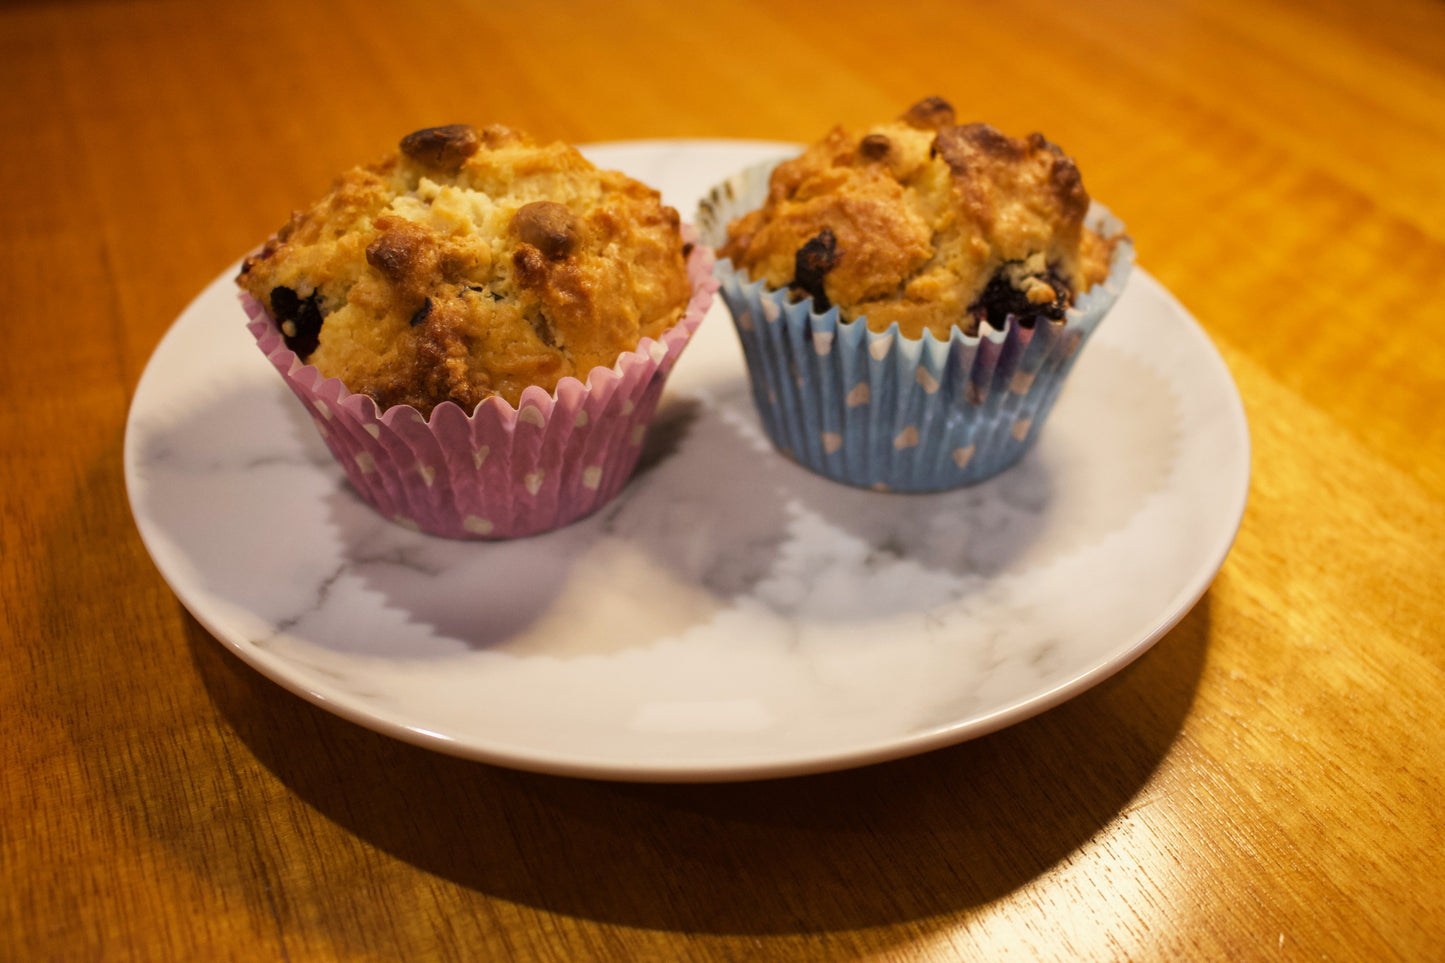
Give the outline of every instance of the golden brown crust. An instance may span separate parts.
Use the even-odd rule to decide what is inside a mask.
[[[1017,296],[1007,303],[1045,305],[1045,292],[1051,292],[1050,311],[1060,314],[1076,295],[1106,277],[1114,240],[1101,238],[1082,223],[1091,203],[1074,162],[1040,134],[1017,140],[986,124],[955,125],[952,106],[935,96],[915,104],[898,120],[853,134],[836,127],[799,157],[776,167],[764,206],[732,222],[720,254],[770,285],[813,297],[824,306],[837,305],[846,320],[866,315],[871,328],[882,331],[895,321],[906,336],[919,337],[925,329],[944,339],[953,325],[973,334],[1004,282]],[[826,268],[818,259],[826,248]]]
[[[246,260],[237,282],[276,315],[289,345],[326,376],[340,378],[350,390],[371,395],[382,408],[408,403],[426,414],[447,399],[470,411],[484,398],[497,394],[516,406],[525,387],[535,384],[551,392],[564,375],[584,379],[593,367],[610,365],[645,336],[656,337],[679,320],[690,297],[679,218],[653,190],[619,173],[598,170],[575,150],[562,144],[539,146],[522,133],[499,125],[480,129],[456,125],[415,132],[402,140],[400,153],[342,174],[325,197],[294,216],[256,255]]]

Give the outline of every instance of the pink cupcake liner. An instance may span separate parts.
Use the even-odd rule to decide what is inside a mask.
[[[622,490],[636,464],[667,377],[710,307],[719,283],[712,277],[713,257],[708,247],[695,244],[686,263],[693,294],[681,320],[657,339],[643,338],[635,350],[624,352],[611,367],[595,367],[583,381],[565,376],[552,393],[535,386],[524,389],[517,408],[497,396],[484,400],[470,415],[452,401],[438,406],[428,421],[412,406],[399,405],[380,412],[371,397],[350,392],[338,378],[327,378],[285,346],[276,322],[259,302],[243,291],[240,297],[258,346],[304,406],[353,487],[378,513],[408,528],[451,538],[507,539],[536,534],[566,525],[599,509]],[[695,241],[694,232],[685,227],[685,239]]]

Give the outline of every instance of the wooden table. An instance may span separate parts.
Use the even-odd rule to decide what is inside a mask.
[[[1445,591],[1445,338],[1445,8],[1425,0],[1378,0],[964,4],[613,3],[606,16],[566,3],[192,3],[185,0],[83,0],[0,6],[0,304],[4,311],[0,575],[0,959],[1033,960],[1438,960],[1445,956]],[[1246,405],[1254,446],[1251,498],[1236,545],[1209,592],[1180,624],[1130,668],[1066,705],[994,735],[911,759],[830,775],[716,786],[629,785],[528,774],[428,753],[342,721],[283,690],[239,661],[188,616],[146,555],[127,506],[120,454],[127,406],[151,350],[190,298],[343,168],[429,123],[500,121],[573,142],[662,137],[813,138],[828,125],[886,118],[931,92],[1015,134],[1039,128],[1077,157],[1089,188],[1127,221],[1144,265],[1192,310],[1228,361]]]

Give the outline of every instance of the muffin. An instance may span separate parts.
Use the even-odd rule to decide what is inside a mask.
[[[742,341],[757,408],[777,448],[806,466],[837,481],[887,490],[936,491],[981,481],[1009,467],[1032,446],[1080,347],[1123,289],[1134,253],[1120,223],[1089,199],[1075,163],[1040,134],[1015,139],[984,123],[956,124],[952,106],[936,96],[921,101],[896,120],[851,133],[837,127],[795,159],[738,174],[711,191],[698,216],[706,241],[718,247],[721,288]]]
[[[594,510],[618,492],[632,469],[667,375],[705,312],[714,290],[710,252],[691,243],[690,232],[654,190],[620,173],[600,170],[564,143],[543,145],[510,128],[457,125],[419,130],[401,139],[399,152],[341,174],[325,196],[290,219],[260,250],[245,260],[237,280],[259,345],[304,404],[356,489],[383,514],[413,528],[454,537],[513,537],[552,529]]]

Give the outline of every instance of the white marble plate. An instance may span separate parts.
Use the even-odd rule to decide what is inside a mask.
[[[619,499],[596,516],[556,533],[512,543],[455,542],[418,535],[379,518],[351,492],[308,420],[251,340],[227,270],[185,310],[157,348],[136,391],[128,423],[124,463],[132,508],[145,545],[182,602],[223,644],[268,677],[337,715],[420,746],[516,768],[609,778],[668,781],[740,779],[836,769],[912,754],[982,735],[1043,711],[1120,670],[1177,622],[1206,590],[1231,545],[1244,508],[1249,472],[1248,428],[1233,380],[1205,333],[1159,284],[1141,270],[1080,360],[1035,451],[1003,476],[975,488],[939,495],[894,495],[854,490],[819,479],[773,453],[751,407],[739,348],[724,308],[716,306],[678,366],[649,439],[646,463]],[[658,186],[687,217],[706,188],[736,169],[786,151],[785,145],[706,141],[596,145],[589,154]]]

